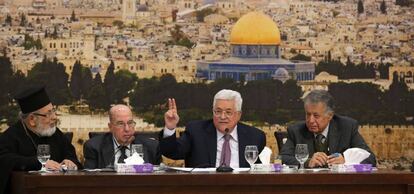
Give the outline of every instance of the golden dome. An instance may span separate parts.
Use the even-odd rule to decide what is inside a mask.
[[[230,44],[245,45],[280,45],[281,41],[280,36],[280,32],[275,22],[268,16],[261,12],[250,12],[239,19],[233,27],[231,32],[230,39]]]

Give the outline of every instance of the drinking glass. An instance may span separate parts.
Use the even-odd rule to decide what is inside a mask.
[[[295,158],[299,161],[300,165],[300,170],[304,170],[304,164],[308,158],[309,156],[308,148],[307,144],[298,144],[296,145],[295,154]]]
[[[245,153],[244,151],[245,157],[245,158],[250,165],[251,169],[249,170],[253,170],[254,168],[254,164],[258,158],[258,150],[257,146],[253,145],[247,145],[245,148]]]
[[[47,169],[46,168],[45,165],[48,159],[49,161],[50,157],[50,146],[47,144],[39,144],[37,147],[37,157],[39,161],[42,165],[42,171]]]
[[[141,144],[132,144],[131,147],[131,155],[136,152],[143,160],[144,158],[143,145]]]

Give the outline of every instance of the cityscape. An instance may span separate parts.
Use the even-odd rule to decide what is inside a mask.
[[[82,157],[82,145],[90,131],[107,131],[107,111],[111,104],[125,103],[131,106],[136,114],[137,131],[161,131],[166,99],[175,96],[179,106],[183,108],[180,126],[191,120],[208,118],[211,114],[212,94],[225,87],[240,90],[244,99],[242,120],[265,131],[268,140],[267,144],[276,155],[278,152],[273,132],[286,130],[286,126],[304,118],[301,97],[314,89],[329,90],[337,101],[337,112],[354,118],[360,122],[360,131],[379,159],[379,167],[407,170],[414,157],[414,2],[410,0],[340,0],[324,1],[302,0],[0,0],[0,77],[2,81],[0,85],[0,131],[7,129],[8,124],[16,120],[17,109],[12,97],[17,91],[29,83],[41,83],[46,85],[53,102],[58,108],[61,130],[75,133],[72,142]]]

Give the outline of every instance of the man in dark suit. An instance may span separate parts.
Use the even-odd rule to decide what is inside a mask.
[[[286,142],[283,146],[280,154],[282,157],[282,162],[291,165],[298,165],[299,163],[295,157],[295,148],[297,144],[307,144],[309,153],[309,158],[305,163],[305,167],[311,168],[318,167],[325,167],[329,164],[341,164],[346,163],[342,153],[349,148],[360,148],[370,152],[370,156],[361,162],[376,165],[376,160],[374,155],[358,131],[358,124],[356,120],[335,114],[333,110],[333,101],[332,97],[327,91],[321,90],[312,90],[304,99],[304,105],[306,116],[306,121],[298,123],[292,126],[288,127],[288,137]]]
[[[37,149],[38,145],[43,144],[49,145],[50,151],[50,158],[44,163],[44,167],[49,170],[61,170],[66,166],[69,170],[74,170],[82,167],[76,156],[75,149],[71,143],[56,126],[57,117],[56,112],[50,100],[44,87],[38,87],[34,86],[27,89],[22,92],[15,97],[21,109],[20,116],[20,120],[8,128],[5,132],[0,135],[0,193],[9,191],[5,191],[11,171],[23,171],[40,170],[42,166],[37,157]]]
[[[209,167],[228,166],[233,168],[242,167],[250,167],[244,156],[244,150],[247,145],[256,145],[260,154],[266,144],[266,138],[264,133],[259,129],[239,123],[241,117],[242,99],[239,92],[228,90],[221,90],[215,95],[213,103],[213,120],[208,120],[191,122],[187,125],[185,130],[181,137],[177,139],[175,133],[175,129],[179,120],[176,104],[174,99],[169,99],[169,109],[165,114],[165,128],[160,134],[160,143],[161,153],[167,157],[174,159],[185,159],[185,167]]]
[[[158,141],[154,139],[150,139],[136,135],[135,134],[135,127],[136,123],[133,119],[132,113],[129,107],[125,105],[114,105],[109,112],[110,121],[108,125],[110,132],[89,139],[84,145],[84,154],[85,160],[84,167],[89,169],[100,168],[112,168],[115,163],[123,163],[125,158],[131,155],[133,144],[139,144],[143,145],[143,149],[144,161],[147,163],[160,164],[161,160],[161,156],[159,150]]]

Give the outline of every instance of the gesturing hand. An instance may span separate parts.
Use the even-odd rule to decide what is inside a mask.
[[[168,111],[164,114],[165,126],[168,129],[172,130],[176,128],[179,121],[179,117],[177,111],[177,107],[174,98],[169,98],[168,101]]]
[[[327,162],[328,161],[328,157],[325,153],[321,152],[318,152],[314,153],[310,161],[309,162],[308,166],[311,168],[324,166]]]

